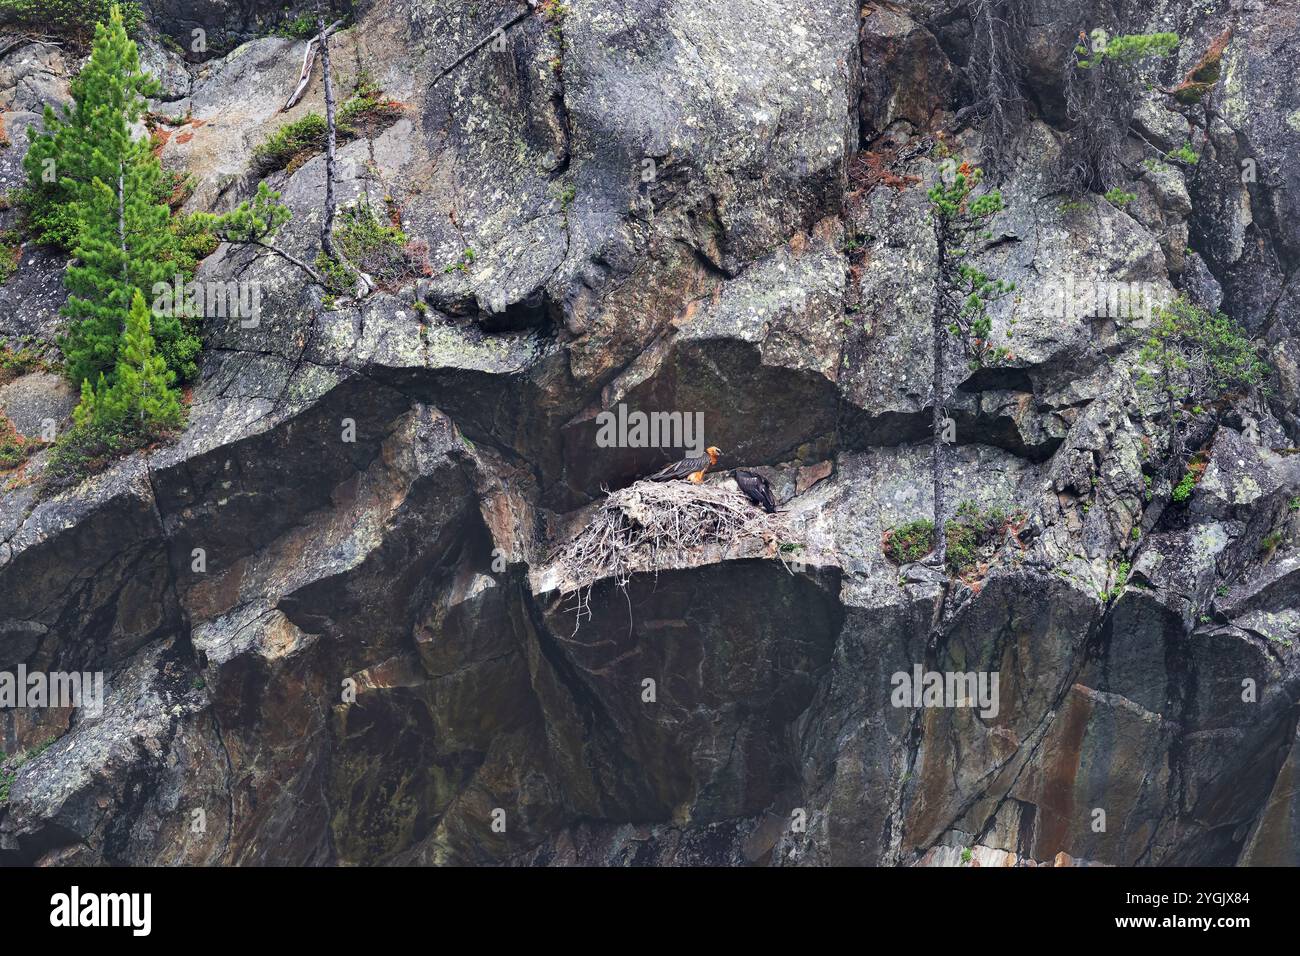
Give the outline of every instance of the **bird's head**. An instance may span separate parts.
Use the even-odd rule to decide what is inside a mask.
[[[719,457],[722,453],[720,449],[715,446],[710,446],[706,448],[706,450],[712,464],[716,464]]]

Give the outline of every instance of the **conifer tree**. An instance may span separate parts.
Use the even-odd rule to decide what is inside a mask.
[[[945,182],[943,176],[928,190],[937,256],[934,293],[931,305],[932,331],[932,479],[934,502],[934,563],[945,568],[947,541],[945,523],[944,484],[947,478],[944,431],[949,427],[945,407],[948,398],[944,374],[948,361],[947,345],[949,336],[958,337],[966,350],[972,371],[1002,360],[1008,355],[1007,349],[990,344],[991,320],[986,307],[1015,289],[1011,283],[987,275],[965,261],[971,252],[970,244],[991,238],[985,227],[992,216],[1004,208],[999,190],[990,190],[977,197],[972,194],[983,179],[983,171],[964,163],[950,170],[951,182]]]
[[[1203,309],[1181,297],[1157,311],[1139,355],[1141,363],[1136,373],[1139,386],[1161,398],[1168,427],[1167,467],[1171,473],[1181,469],[1184,452],[1185,405],[1217,401],[1232,391],[1265,387],[1272,370],[1260,357],[1256,346],[1237,323],[1222,313]]]
[[[106,184],[117,180],[117,164],[113,156],[129,138],[129,127],[140,120],[147,106],[147,97],[158,94],[158,82],[139,69],[136,47],[125,35],[120,11],[111,7],[107,23],[97,25],[91,59],[71,83],[72,102],[59,118],[50,106],[45,107],[42,133],[31,127],[27,133],[32,142],[24,161],[31,192],[28,199],[41,240],[71,252],[76,245],[75,204],[79,191],[97,177]]]
[[[1058,173],[1063,189],[1071,195],[1080,195],[1088,191],[1103,193],[1123,182],[1123,149],[1141,92],[1140,73],[1146,62],[1170,56],[1179,44],[1178,35],[1170,33],[1109,35],[1105,29],[1097,27],[1088,34],[1081,34],[1073,56],[1065,58],[1063,78],[1067,116],[1072,124],[1058,162]]]
[[[115,370],[115,381],[105,388],[102,377],[99,393],[93,397],[93,414],[96,421],[147,439],[180,426],[184,416],[177,392],[170,387],[176,375],[167,368],[164,358],[156,351],[149,312],[142,294],[137,290],[134,294]]]
[[[140,290],[135,290],[111,382],[101,371],[94,386],[88,377],[82,381],[80,402],[73,412],[73,427],[59,436],[43,474],[46,482],[54,487],[67,486],[125,452],[143,446],[183,426],[185,414],[179,395],[171,386],[175,376],[157,350],[151,330],[150,311]]]
[[[270,243],[278,228],[293,217],[291,211],[279,201],[281,194],[270,190],[264,182],[259,182],[254,199],[241,202],[237,208],[225,214],[194,213],[191,220],[196,227],[205,230],[221,241],[236,244],[256,246],[274,253],[302,269],[319,285],[328,288],[328,281],[310,265],[282,249]]]
[[[177,242],[169,227],[169,211],[157,198],[164,192],[161,167],[145,140],[132,139],[132,125],[142,117],[148,95],[157,93],[158,83],[140,69],[136,46],[126,35],[120,10],[114,7],[106,24],[98,24],[90,60],[72,84],[73,104],[59,120],[47,109],[44,132],[34,136],[25,164],[36,196],[35,209],[46,203],[46,219],[71,236],[75,261],[65,277],[70,296],[63,312],[74,321],[60,343],[67,359],[67,372],[72,381],[95,380],[101,372],[113,381],[118,350],[134,291],[170,281],[177,268]],[[180,380],[195,375],[199,340],[182,316],[163,316],[154,332],[160,354]],[[53,160],[58,181],[48,184],[49,160]]]
[[[98,406],[95,389],[89,379],[82,379],[79,404],[73,410],[74,427],[81,429],[85,429],[93,425],[97,418]],[[101,391],[107,390],[101,373],[100,381]]]

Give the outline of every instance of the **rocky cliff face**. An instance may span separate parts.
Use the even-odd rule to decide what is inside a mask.
[[[1010,149],[983,267],[1018,286],[992,313],[1014,355],[976,374],[957,362],[950,500],[1015,508],[1022,522],[963,578],[885,558],[885,532],[930,512],[931,300],[936,264],[926,191],[946,157],[979,162],[983,127],[970,124],[973,5],[942,0],[860,4],[852,0],[570,0],[562,19],[534,13],[435,83],[443,68],[523,7],[424,0],[372,0],[333,44],[341,86],[365,77],[403,105],[397,122],[340,148],[340,201],[388,202],[429,253],[427,276],[359,299],[328,301],[283,259],[225,245],[203,263],[199,278],[262,283],[261,323],[210,318],[188,427],[176,443],[132,455],[73,489],[42,491],[39,453],[0,496],[0,670],[105,672],[104,711],[0,710],[0,750],[23,753],[0,809],[0,860],[6,863],[225,864],[1299,864],[1300,538],[1300,238],[1295,4],[1248,1],[1149,4],[1133,32],[1175,31],[1183,42],[1139,101],[1123,156],[1132,202],[1063,198],[1053,183],[1064,141],[1060,75],[1076,35],[1116,15],[1107,2],[1019,4],[1028,114]],[[769,478],[782,507],[767,538],[661,554],[626,574],[581,580],[582,618],[555,562],[605,496],[666,461],[662,449],[598,447],[599,414],[619,407],[702,413],[708,443]],[[321,105],[320,79],[287,115],[304,43],[256,34],[257,4],[151,3],[151,33],[183,37],[195,22],[240,45],[188,63],[169,43],[144,38],[145,61],[165,82],[163,163],[195,177],[188,209],[226,209],[255,189],[251,150],[281,124]],[[1271,394],[1193,411],[1188,443],[1205,469],[1189,500],[1178,502],[1160,456],[1167,434],[1134,381],[1141,317],[1053,316],[1039,293],[1064,278],[1125,283],[1223,308],[1262,341],[1277,375]],[[75,50],[0,37],[0,107],[11,147],[0,151],[0,187],[19,185],[26,128],[67,97]],[[62,259],[28,247],[0,291],[0,335],[51,340],[60,324]],[[892,706],[893,675],[917,669],[998,674],[998,708]],[[319,237],[324,157],[269,176],[294,213],[276,245],[311,260]],[[0,407],[24,434],[68,415],[72,394],[59,377],[34,370],[0,387]],[[1213,90],[1190,106],[1165,94],[1230,27]],[[1189,142],[1199,161],[1147,163]]]

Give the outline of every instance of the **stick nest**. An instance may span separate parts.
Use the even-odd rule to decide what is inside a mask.
[[[585,527],[551,555],[551,565],[559,574],[561,595],[576,595],[577,622],[591,614],[587,601],[593,583],[608,578],[625,590],[633,573],[686,568],[700,562],[691,560],[692,555],[705,548],[717,549],[719,558],[726,553],[751,552],[756,556],[768,549],[780,554],[776,537],[781,515],[768,515],[741,494],[718,485],[695,485],[685,482],[641,482],[609,494]]]

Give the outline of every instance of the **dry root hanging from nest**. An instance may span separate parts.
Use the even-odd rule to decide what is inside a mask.
[[[591,617],[588,601],[592,584],[607,577],[625,589],[633,573],[684,568],[691,565],[690,554],[704,547],[718,548],[721,553],[752,552],[755,556],[767,548],[778,553],[776,530],[782,516],[765,514],[736,491],[717,485],[696,486],[685,482],[658,483],[643,481],[608,495],[586,526],[552,555],[552,565],[560,574],[560,591],[564,596],[575,595],[575,632],[583,616]]]

